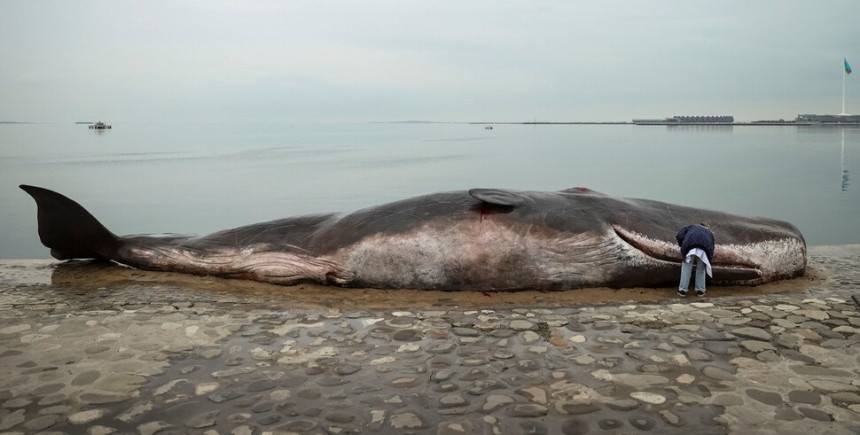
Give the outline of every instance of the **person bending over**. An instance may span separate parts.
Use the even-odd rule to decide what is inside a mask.
[[[695,291],[698,296],[704,296],[706,292],[706,274],[712,278],[712,270],[710,262],[713,257],[715,244],[713,233],[709,230],[707,222],[684,227],[677,233],[676,237],[682,256],[680,281],[678,290],[678,294],[683,298],[687,295],[694,261],[696,266]]]

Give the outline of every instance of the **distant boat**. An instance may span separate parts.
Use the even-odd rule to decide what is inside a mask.
[[[493,126],[488,125],[484,127],[486,128],[484,129],[488,130],[492,130],[493,128]]]
[[[97,121],[89,126],[89,129],[101,130],[110,129],[113,127],[100,121]]]

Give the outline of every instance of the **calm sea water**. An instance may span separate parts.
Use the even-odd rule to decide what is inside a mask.
[[[344,125],[236,124],[118,124],[111,131],[97,132],[75,124],[0,125],[0,258],[50,258],[37,239],[34,203],[17,185],[30,184],[54,189],[80,202],[116,234],[159,233],[204,233],[286,216],[358,209],[421,194],[478,187],[494,187],[527,190],[557,190],[581,185],[615,196],[647,198],[753,216],[768,216],[797,224],[810,245],[860,243],[860,129],[797,127],[672,127],[617,125],[495,125],[493,130],[470,124],[348,124]]]

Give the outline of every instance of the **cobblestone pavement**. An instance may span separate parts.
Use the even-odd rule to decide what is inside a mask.
[[[587,303],[568,301],[569,292],[543,294],[534,304],[507,305],[503,296],[487,295],[486,302],[461,307],[455,294],[417,309],[408,298],[372,302],[393,292],[362,291],[366,304],[347,303],[348,290],[337,290],[335,302],[297,307],[282,293],[254,293],[255,285],[215,280],[239,290],[193,291],[144,279],[98,281],[98,265],[74,268],[90,286],[66,279],[52,262],[0,261],[0,433],[279,434],[341,434],[358,433],[475,434],[698,433],[860,434],[860,300],[860,246],[812,248],[809,266],[822,276],[794,293],[756,294],[754,289],[741,296],[671,297],[673,289],[656,289],[651,300]]]

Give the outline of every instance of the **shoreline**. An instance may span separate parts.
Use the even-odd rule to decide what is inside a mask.
[[[556,307],[568,305],[610,304],[633,301],[658,303],[679,300],[674,287],[652,288],[585,288],[554,291],[521,290],[494,292],[348,288],[308,283],[290,286],[283,286],[253,281],[191,275],[173,272],[155,272],[135,269],[115,264],[92,263],[87,261],[63,262],[56,260],[24,259],[20,260],[0,260],[0,286],[46,286],[64,291],[76,291],[94,288],[115,293],[114,296],[132,299],[191,300],[231,300],[239,303],[248,298],[276,304],[287,300],[295,307],[313,308],[343,305],[358,308],[428,307],[453,305],[463,307],[484,308],[526,306]],[[781,280],[754,287],[736,286],[711,286],[705,299],[727,297],[745,297],[784,294],[799,294],[809,289],[825,285],[836,271],[828,270],[826,258],[856,255],[860,259],[860,244],[826,245],[809,247],[807,270],[803,276],[788,280]],[[149,286],[151,294],[142,296],[128,290],[140,286]]]

